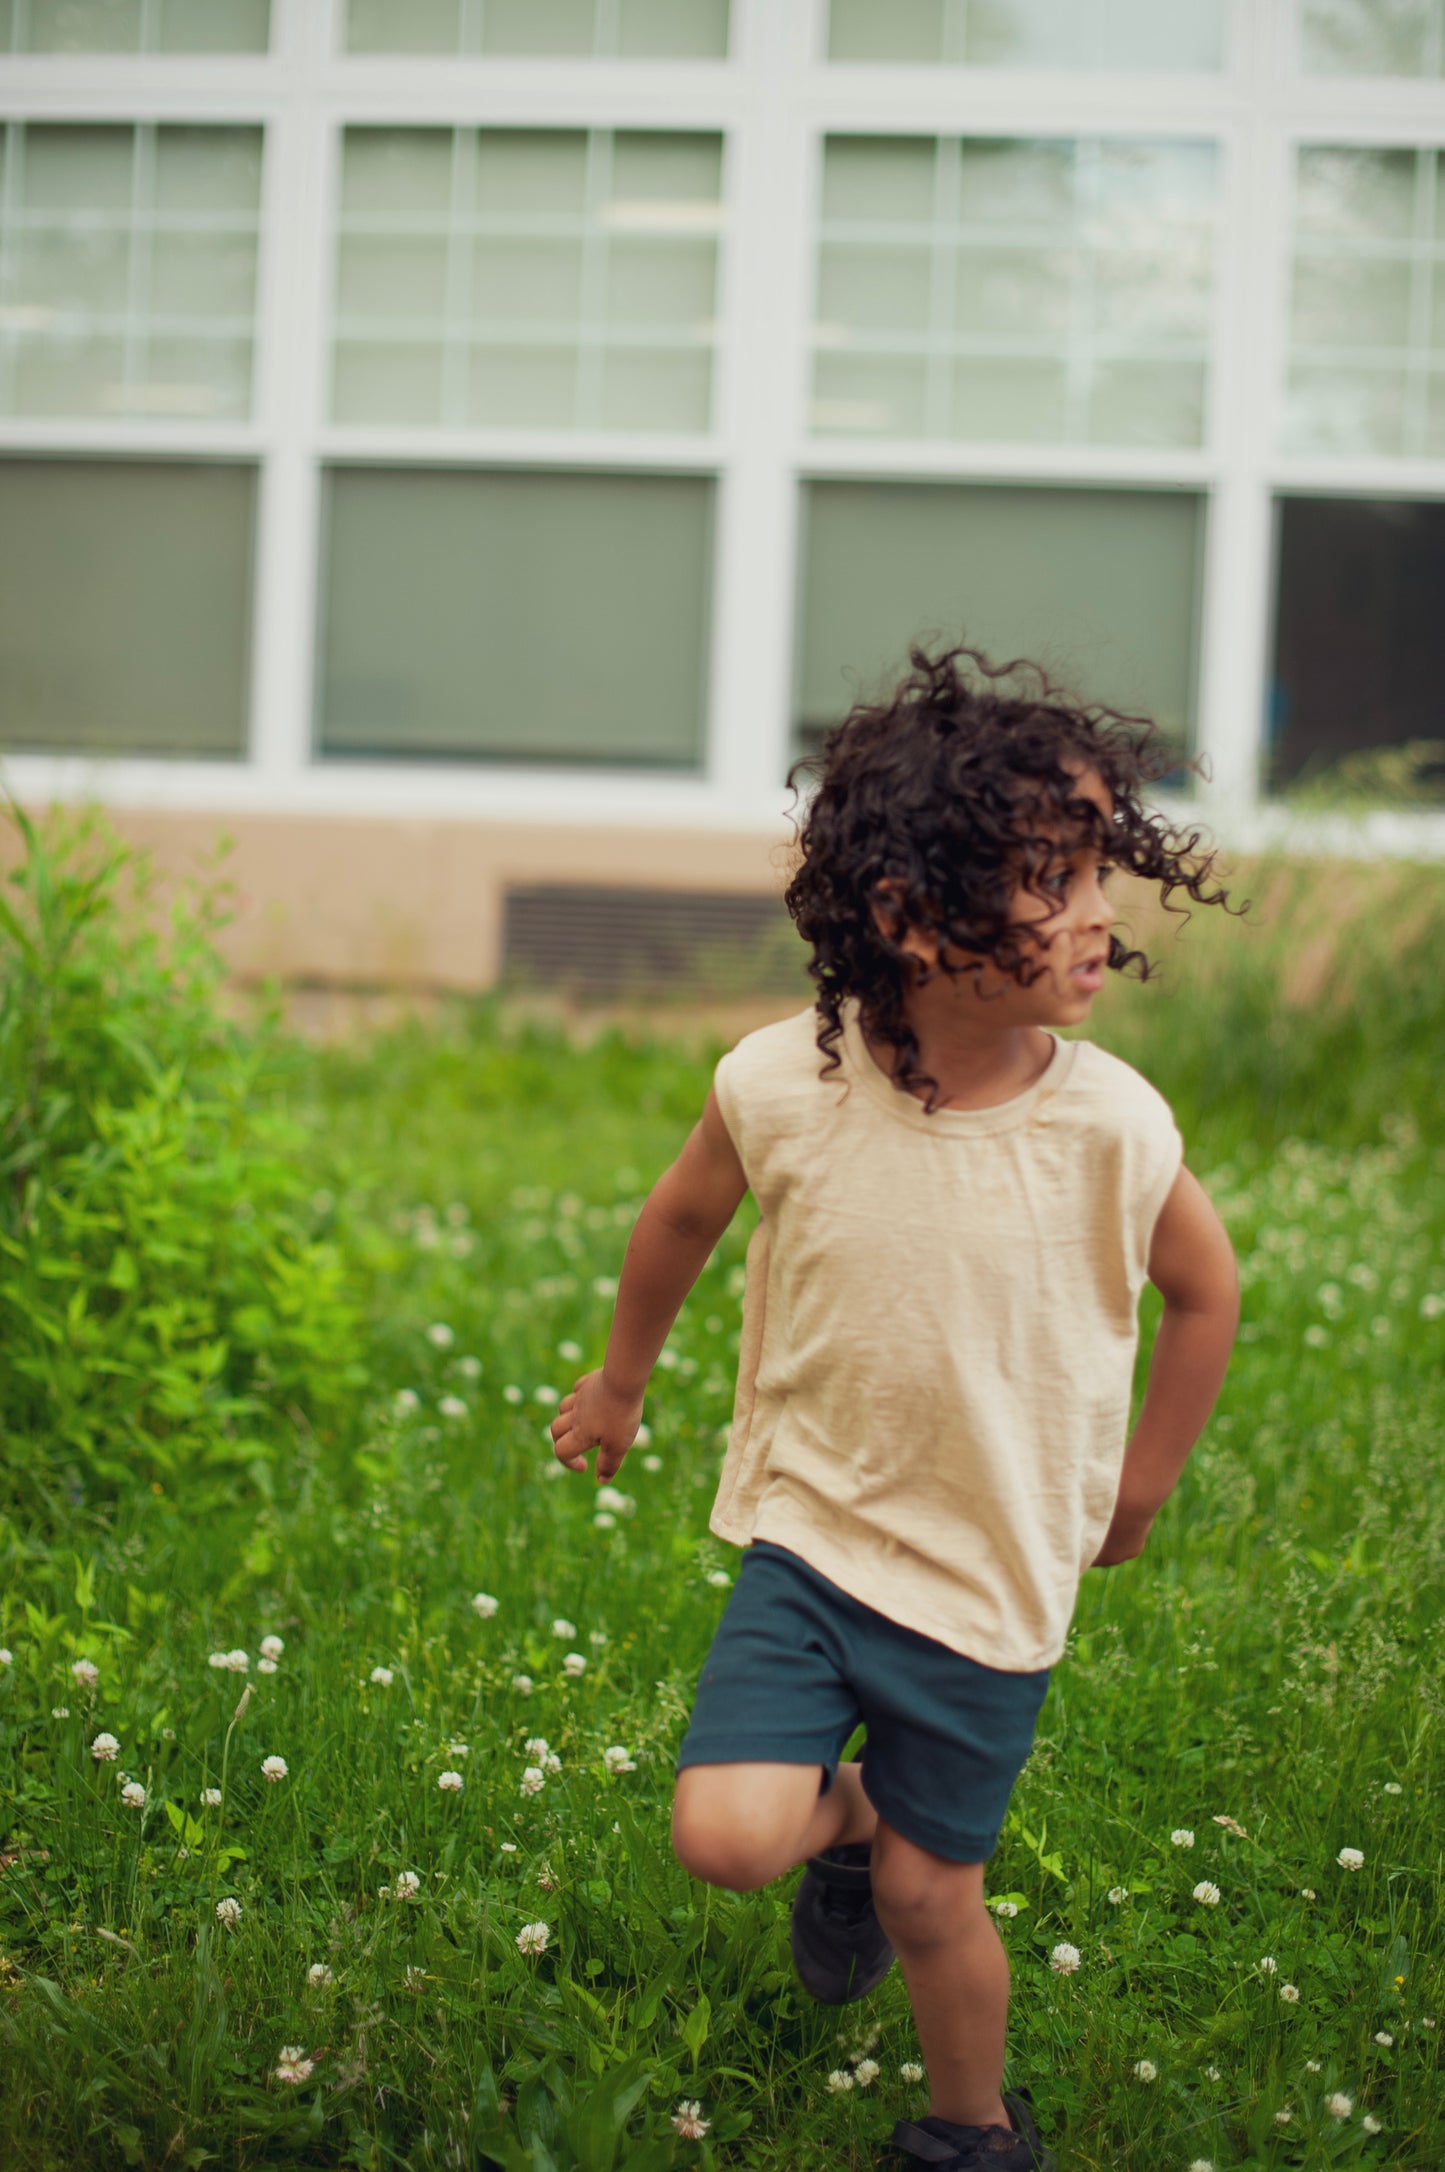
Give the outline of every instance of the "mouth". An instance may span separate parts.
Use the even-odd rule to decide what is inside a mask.
[[[1080,989],[1090,993],[1098,992],[1102,988],[1106,957],[1101,954],[1081,962],[1070,970],[1070,977]]]

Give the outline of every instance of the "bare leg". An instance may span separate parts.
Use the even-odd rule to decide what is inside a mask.
[[[877,1823],[876,1813],[863,1791],[857,1763],[842,1763],[829,1793],[819,1796],[819,1766],[741,1763],[691,1766],[679,1774],[673,1812],[673,1846],[684,1866],[704,1881],[738,1891],[756,1890],[818,1852],[838,1845],[870,1842]]]
[[[1001,2096],[1009,1983],[1008,1963],[1000,1938],[983,1902],[983,1865],[952,1863],[910,1843],[884,1821],[879,1821],[874,1841],[872,1875],[876,1912],[896,1951],[907,1987],[930,2084],[932,2114],[961,2125],[1010,2124]]]

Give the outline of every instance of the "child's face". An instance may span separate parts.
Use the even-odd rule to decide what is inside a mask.
[[[948,974],[933,973],[913,995],[938,990],[935,1000],[955,1002],[979,1023],[1007,1027],[1077,1024],[1086,1018],[1103,983],[1111,929],[1117,917],[1102,887],[1110,868],[1095,846],[1083,843],[1071,851],[1061,844],[1058,857],[1038,879],[1039,896],[1019,882],[1010,898],[1011,921],[1027,929],[1024,947],[1029,978],[1026,984],[987,957],[950,950],[950,964],[976,968]],[[938,939],[932,930],[908,927],[900,946],[932,969],[938,965]],[[1113,820],[1113,797],[1097,771],[1082,771],[1075,790]]]

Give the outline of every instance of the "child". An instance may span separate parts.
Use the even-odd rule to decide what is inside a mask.
[[[711,1528],[748,1549],[706,1664],[679,1764],[672,1837],[681,1862],[711,1884],[751,1891],[806,1862],[792,1910],[793,1955],[806,1988],[833,2003],[863,1996],[899,1958],[928,2071],[930,2112],[892,2136],[906,2163],[951,2172],[1052,2167],[1025,2095],[1002,2092],[1008,1963],[984,1901],[984,1873],[1068,1628],[1082,1570],[1135,1558],[1214,1405],[1238,1320],[1234,1257],[1160,1096],[1133,1068],[1058,1031],[1085,1023],[1106,970],[1146,964],[1116,936],[1103,884],[1113,865],[1208,904],[1210,859],[1141,805],[1140,788],[1178,760],[1113,712],[1075,707],[962,648],[933,659],[919,650],[891,702],[857,709],[827,740],[787,903],[811,950],[817,1008],[748,1036],[721,1063],[699,1124],[644,1206],[627,1249],[605,1361],[563,1399],[551,1433],[566,1467],[611,1479],[636,1435],[649,1374],[684,1298],[749,1186],[762,1212],[749,1252],[735,1419]],[[1142,1410],[1126,1449],[1139,1293],[1147,1274],[1165,1305]],[[868,1735],[859,1761],[838,1762],[860,1719]]]

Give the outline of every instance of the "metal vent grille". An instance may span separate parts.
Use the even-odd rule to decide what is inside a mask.
[[[780,899],[764,896],[596,886],[541,885],[508,889],[504,899],[503,978],[510,985],[543,985],[599,996],[691,993],[710,996],[807,989],[804,949]]]

